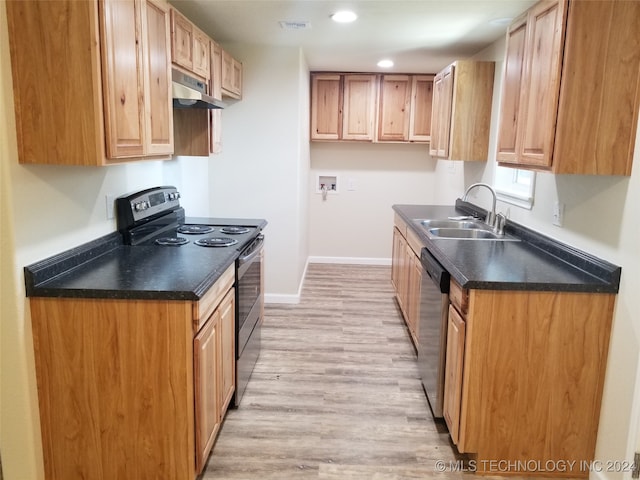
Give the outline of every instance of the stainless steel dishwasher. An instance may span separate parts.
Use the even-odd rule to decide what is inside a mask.
[[[431,254],[427,249],[423,248],[421,252],[422,278],[420,306],[419,329],[418,367],[424,389],[434,417],[439,418],[443,417],[444,380],[447,336],[447,323],[449,299],[449,290],[450,278],[449,274]]]

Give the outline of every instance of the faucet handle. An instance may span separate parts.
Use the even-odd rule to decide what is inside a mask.
[[[504,235],[504,230],[507,218],[506,218],[505,214],[501,213],[498,213],[495,217],[493,224],[493,229],[496,234],[500,235]]]

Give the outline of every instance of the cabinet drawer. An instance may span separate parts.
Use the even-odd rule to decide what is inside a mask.
[[[198,332],[221,301],[226,293],[233,285],[235,281],[235,262],[227,268],[227,269],[215,283],[198,302],[194,303],[194,309],[193,313],[194,323],[194,332]]]
[[[468,290],[462,288],[458,283],[451,279],[450,284],[450,290],[449,295],[451,304],[455,306],[461,313],[466,314],[468,310]]]
[[[399,230],[402,235],[402,236],[406,238],[407,232],[407,225],[403,219],[396,213],[394,215],[394,223],[395,227]]]
[[[407,227],[406,234],[406,240],[410,247],[418,258],[421,256],[421,250],[424,246],[422,241],[418,235],[411,229]]]

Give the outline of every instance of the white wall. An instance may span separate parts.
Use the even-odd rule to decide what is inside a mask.
[[[391,254],[393,217],[392,204],[434,204],[439,202],[435,194],[435,172],[436,162],[428,155],[428,145],[408,144],[376,144],[356,142],[313,142],[311,146],[311,168],[309,182],[309,217],[310,255],[314,261],[349,261],[361,263],[389,263]],[[338,175],[338,194],[328,193],[325,201],[315,187],[319,175]],[[349,190],[349,182],[353,182],[353,190]]]
[[[267,301],[296,301],[308,256],[306,235],[307,229],[306,201],[309,158],[308,136],[309,106],[308,69],[298,48],[270,48],[252,45],[223,45],[226,49],[243,63],[243,99],[222,111],[222,153],[212,157],[209,176],[212,214],[218,216],[265,218],[270,223],[265,230],[266,245],[265,254],[265,277]]]

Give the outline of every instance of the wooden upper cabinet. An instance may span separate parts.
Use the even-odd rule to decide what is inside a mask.
[[[173,110],[171,86],[171,69],[170,22],[169,7],[164,1],[146,0],[143,4],[143,26],[144,44],[148,47],[144,50],[144,66],[146,74],[144,78],[146,97],[144,117],[147,150],[147,154],[172,154],[174,150],[173,125]]]
[[[433,100],[433,93],[434,75],[413,75],[411,79],[412,83],[410,112],[409,133],[408,141],[415,142],[430,142],[431,138],[431,123]]]
[[[556,119],[560,79],[560,70],[562,59],[562,44],[566,14],[566,3],[554,1],[538,3],[526,16],[513,24],[508,31],[505,78],[503,88],[504,105],[501,113],[508,115],[500,127],[500,136],[497,161],[521,163],[540,166],[550,166],[554,137],[553,133]]]
[[[640,103],[640,2],[589,2],[556,0],[539,2],[512,25],[507,34],[507,46],[498,141],[498,161],[503,165],[569,174],[630,175],[631,171]]]
[[[170,81],[169,76],[168,25],[168,9],[163,1],[139,0],[117,1],[50,1],[7,2],[19,156],[20,163],[76,165],[105,165],[116,161],[146,157],[168,158],[173,152]],[[56,62],[47,61],[54,55],[59,56]]]
[[[407,141],[409,138],[409,130],[412,84],[410,75],[382,75],[380,82],[379,97],[378,123],[377,141]]]
[[[390,75],[331,73],[311,73],[311,140],[354,140],[374,142],[429,142],[431,133],[431,115],[433,88],[433,75]]]
[[[222,94],[237,99],[241,99],[242,95],[242,73],[243,75],[242,63],[237,60],[226,51],[222,49]]]
[[[193,72],[208,80],[210,77],[210,40],[208,36],[196,28],[193,35]]]
[[[178,11],[172,7],[171,12],[171,45],[172,59],[173,63],[206,80],[210,78],[210,60],[209,45],[210,41],[209,37]]]
[[[341,138],[342,109],[342,83],[340,74],[313,74],[311,78],[311,140],[337,140]]]
[[[101,2],[102,10],[102,39],[104,89],[105,124],[107,156],[112,158],[143,155],[145,130],[144,123],[144,74],[141,32],[141,4],[137,2],[108,1]]]
[[[431,138],[430,155],[451,160],[487,161],[495,65],[494,62],[464,61],[456,61],[437,74],[434,80],[433,107],[431,126]]]
[[[373,141],[374,137],[374,133],[376,98],[376,75],[372,74],[349,74],[344,76],[343,95],[342,139],[347,140],[356,140]]]
[[[449,140],[451,120],[451,112],[453,97],[453,84],[454,66],[450,65],[436,75],[434,81],[433,107],[432,114],[432,131],[430,147],[430,155],[440,157],[448,157],[449,147]]]
[[[507,33],[507,43],[502,88],[499,137],[497,151],[497,160],[505,162],[516,162],[516,148],[521,94],[523,78],[524,58],[524,51],[526,40],[526,14],[513,23]]]

